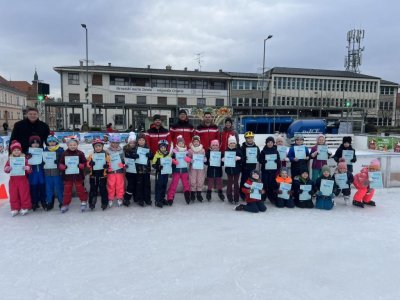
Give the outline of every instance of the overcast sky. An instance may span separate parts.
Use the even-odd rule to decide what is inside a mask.
[[[400,0],[339,0],[335,1],[299,0],[233,0],[229,1],[187,0],[144,1],[130,0],[82,0],[78,1],[54,0],[25,1],[21,0],[0,0],[1,15],[0,22],[0,75],[7,79],[32,81],[36,66],[40,80],[50,83],[52,96],[60,96],[60,77],[52,68],[56,66],[78,65],[80,59],[85,59],[85,32],[80,23],[87,23],[89,38],[89,59],[98,64],[111,64],[117,66],[164,68],[168,63],[175,69],[198,68],[196,53],[202,53],[202,70],[215,71],[222,69],[226,71],[258,72],[262,66],[263,50],[263,39],[272,34],[273,38],[267,41],[266,56],[266,67],[298,67],[343,70],[347,44],[346,37],[347,31],[360,28],[365,30],[363,61],[361,68],[361,73],[380,77],[389,81],[400,82],[400,25],[398,21]]]

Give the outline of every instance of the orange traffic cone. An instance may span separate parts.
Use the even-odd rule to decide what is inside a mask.
[[[6,184],[1,184],[0,187],[0,200],[7,200],[8,198],[7,191],[5,185]]]

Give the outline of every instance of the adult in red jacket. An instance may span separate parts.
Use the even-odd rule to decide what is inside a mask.
[[[199,137],[204,148],[205,149],[209,149],[212,140],[220,140],[220,134],[218,126],[213,123],[211,113],[209,112],[205,112],[203,118],[203,122],[199,125],[195,131],[195,135],[201,136]]]
[[[239,146],[239,138],[238,134],[233,128],[232,123],[232,119],[228,117],[228,118],[225,119],[225,126],[222,131],[221,136],[221,152],[223,152],[227,149],[228,145],[228,140],[230,136],[234,136],[236,140],[236,142]]]
[[[150,127],[145,134],[146,143],[150,149],[151,153],[154,155],[158,150],[158,142],[161,140],[167,140],[170,146],[171,142],[170,132],[162,126],[161,120],[161,116],[157,114],[153,116],[153,123]]]
[[[192,124],[189,121],[186,110],[182,109],[180,109],[178,115],[178,122],[174,124],[170,127],[170,130],[171,140],[175,142],[176,141],[178,136],[182,136],[185,142],[185,145],[189,146],[191,142],[194,135],[194,128]]]

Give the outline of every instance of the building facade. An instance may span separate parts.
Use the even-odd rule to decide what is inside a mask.
[[[27,100],[26,94],[10,85],[9,82],[0,76],[0,124],[7,123],[10,129],[13,129],[15,123],[23,118],[23,108],[25,108],[27,104]]]

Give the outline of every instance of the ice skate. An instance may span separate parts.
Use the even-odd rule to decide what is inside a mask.
[[[19,213],[19,211],[17,210],[12,210],[11,213],[12,217],[14,217],[18,215]]]
[[[348,196],[344,196],[344,201],[345,205],[348,205],[349,203],[350,197]]]
[[[111,201],[108,201],[108,206],[110,209],[113,205],[113,201],[109,200]]]
[[[361,202],[354,200],[353,200],[352,204],[355,206],[359,207],[364,208],[364,204]]]
[[[196,192],[195,191],[191,191],[190,198],[190,199],[193,203],[196,199]]]
[[[87,202],[86,201],[82,201],[81,203],[80,210],[81,208],[81,212],[85,212],[87,207]]]
[[[189,191],[185,191],[184,194],[185,200],[188,205],[190,202],[190,192]]]
[[[211,199],[211,195],[212,191],[210,190],[208,190],[206,194],[206,198],[210,203]]]
[[[63,205],[60,210],[62,212],[60,213],[64,213],[67,212],[69,208],[68,205]]]
[[[244,205],[242,204],[241,204],[235,207],[236,212],[237,211],[242,211],[244,209]]]
[[[366,202],[362,202],[366,205],[373,206],[376,206],[375,202],[371,200],[372,201]]]
[[[23,216],[27,214],[28,214],[29,210],[27,209],[21,209],[19,213],[21,213],[19,214]]]
[[[121,199],[117,199],[117,206],[120,207],[122,206],[123,202],[123,200]]]
[[[218,190],[218,196],[221,201],[224,201],[225,197],[222,190]]]
[[[200,191],[197,191],[197,200],[200,202],[204,201],[203,200],[203,199],[202,195]]]

